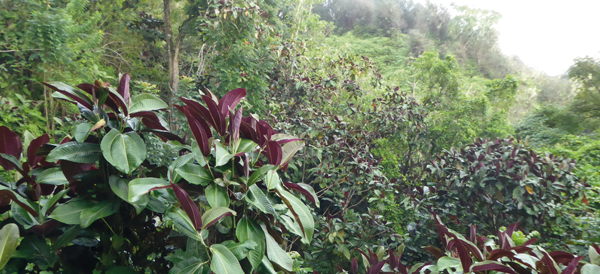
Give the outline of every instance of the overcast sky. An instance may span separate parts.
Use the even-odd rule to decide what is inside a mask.
[[[528,65],[541,70],[551,75],[558,75],[564,73],[573,62],[573,58],[588,56],[600,57],[600,0],[571,0],[567,1],[547,0],[430,0],[431,2],[448,6],[452,3],[478,8],[498,11],[502,16],[496,28],[500,32],[499,45],[504,54],[517,56]],[[418,0],[415,2],[425,2],[425,0]]]

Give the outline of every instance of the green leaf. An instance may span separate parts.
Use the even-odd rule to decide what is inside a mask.
[[[13,223],[9,223],[4,226],[0,231],[0,269],[3,269],[13,255],[16,249],[19,244],[19,237],[20,239],[19,229],[17,225]]]
[[[195,257],[199,258],[204,261],[206,261],[210,260],[210,258],[208,252],[208,248],[200,242],[190,238],[188,238],[186,245],[186,252],[191,252],[194,256]]]
[[[228,149],[225,146],[218,142],[215,142],[215,163],[216,161],[215,167],[221,166],[224,165],[229,162],[229,160],[235,156],[234,154],[229,153]]]
[[[201,166],[206,166],[206,160],[199,147],[196,141],[194,140],[191,145],[192,149],[192,151],[194,154],[196,160],[199,164]]]
[[[238,138],[239,142],[238,146],[234,154],[245,153],[251,152],[253,150],[258,146],[256,143],[251,140],[247,139],[239,139]]]
[[[245,197],[246,201],[253,205],[261,211],[267,214],[271,214],[276,217],[278,215],[274,209],[270,201],[260,188],[255,184],[249,187]]]
[[[270,261],[274,262],[285,270],[292,271],[293,267],[293,262],[291,258],[278,244],[275,240],[268,232],[264,224],[261,224],[261,227],[264,233],[266,240],[267,255]]]
[[[109,184],[112,190],[118,197],[127,202],[129,202],[129,188],[128,181],[117,176],[113,174],[109,179]],[[149,199],[148,195],[143,195],[134,203],[130,203],[136,210],[136,214],[140,214],[143,209],[145,208],[148,203]]]
[[[169,165],[169,171],[167,174],[168,180],[174,183],[176,183],[183,177],[178,174],[177,169],[185,165],[194,163],[193,162],[194,156],[193,154],[186,154],[179,157],[175,160]]]
[[[265,250],[266,250],[265,235],[263,231],[257,223],[252,219],[246,216],[239,220],[236,229],[236,236],[240,242],[244,242],[250,240],[256,243],[257,245],[253,250],[249,251],[247,258],[253,267],[253,271],[259,266],[264,256]]]
[[[589,249],[589,253],[590,261],[591,263],[596,265],[600,265],[600,255],[593,246],[590,246]]]
[[[249,187],[256,183],[257,182],[263,180],[266,173],[271,170],[275,170],[276,168],[276,166],[272,165],[264,165],[252,173],[248,180],[247,185]]]
[[[168,105],[165,102],[153,95],[148,93],[142,93],[142,94],[132,97],[132,104],[129,109],[130,114],[143,111],[154,111],[158,110],[167,109]]]
[[[230,240],[231,241],[226,241],[222,243],[221,244],[227,247],[235,256],[238,260],[242,260],[247,257],[248,252],[255,249],[258,245],[258,244],[251,240],[248,240],[244,242],[238,243],[235,242]]]
[[[209,261],[203,261],[198,258],[193,257],[191,258],[187,258],[180,262],[176,263],[173,268],[168,272],[174,274],[200,274],[206,272],[208,268]]]
[[[52,246],[52,250],[57,250],[68,245],[69,244],[78,236],[80,231],[82,230],[81,226],[77,225],[75,225],[65,231],[61,236],[59,236]]]
[[[36,235],[33,235],[26,237],[21,241],[19,249],[12,257],[19,258],[26,258],[28,262],[34,264],[42,269],[53,266],[57,260],[56,253],[52,251],[44,239],[41,238]]]
[[[46,161],[51,162],[55,162],[59,160],[65,160],[77,163],[94,163],[100,159],[101,151],[99,144],[85,143],[71,142],[67,142],[53,149],[47,156]]]
[[[450,273],[454,272],[454,270],[463,272],[462,271],[462,265],[460,260],[452,257],[445,256],[438,259],[437,264],[437,269],[438,271],[442,271],[446,270]]]
[[[279,176],[275,170],[269,170],[266,175],[265,180],[267,187],[268,190],[271,190],[276,188],[280,186],[281,184],[281,180]]]
[[[314,220],[310,211],[308,207],[299,199],[289,192],[280,188],[277,193],[291,211],[296,220],[303,229],[304,233],[304,237],[302,237],[302,242],[309,244],[312,239],[314,231]]]
[[[205,229],[209,227],[217,222],[222,218],[225,216],[230,215],[236,216],[237,214],[236,212],[228,208],[224,207],[214,207],[216,208],[212,208],[204,213],[201,218],[202,219],[203,229]]]
[[[143,202],[144,197],[145,195],[147,199],[147,195],[150,190],[154,188],[169,186],[169,182],[162,179],[156,178],[139,178],[133,180],[129,182],[129,192],[128,201],[133,204],[139,204]]]
[[[80,143],[83,143],[87,138],[88,137],[93,126],[92,124],[86,123],[83,123],[76,125],[75,128],[74,136],[76,141]]]
[[[41,215],[44,216],[46,215],[47,211],[63,197],[69,190],[70,189],[65,189],[61,191],[52,196],[50,199],[48,199],[42,208],[40,212]]]
[[[298,151],[304,147],[304,142],[302,141],[295,141],[284,144],[282,147],[282,162],[281,160],[282,165],[284,164],[293,158],[293,157]]]
[[[217,274],[235,274],[244,273],[237,259],[231,251],[226,247],[222,245],[218,244],[213,244],[210,248],[213,255],[210,266],[211,270]]]
[[[119,210],[120,206],[120,202],[116,201],[103,201],[89,208],[85,209],[81,212],[80,219],[80,224],[83,229],[91,225],[95,221],[102,218],[109,216],[115,213]]]
[[[177,174],[187,181],[188,183],[192,184],[205,186],[213,182],[214,178],[211,172],[205,168],[201,166],[194,164],[190,163],[176,169]]]
[[[581,274],[595,274],[600,273],[600,266],[591,264],[585,264],[581,269]]]
[[[262,273],[277,274],[277,271],[275,271],[273,266],[271,262],[269,261],[267,257],[263,256],[260,267],[259,272]]]
[[[216,184],[212,184],[205,188],[205,194],[209,204],[212,208],[220,207],[224,207],[226,208],[230,205],[230,200],[227,189]]]
[[[26,229],[28,229],[32,227],[32,226],[39,225],[39,223],[35,217],[34,217],[26,210],[18,204],[16,203],[11,203],[11,213],[14,220],[21,225]]]
[[[100,146],[104,157],[108,162],[120,171],[126,174],[129,174],[135,170],[146,158],[146,147],[143,141],[137,133],[133,132],[122,134],[118,131],[113,129],[103,138]]]
[[[64,175],[60,167],[52,167],[54,168],[49,168],[40,173],[36,178],[36,181],[41,184],[56,185],[65,185],[69,183],[65,176]]]
[[[21,162],[17,158],[12,155],[8,154],[0,153],[0,158],[2,158],[9,161],[19,170],[23,170],[23,168]]]
[[[187,215],[182,209],[173,207],[167,212],[167,217],[172,220],[177,230],[178,231],[188,236],[189,237],[198,241],[202,241],[202,235],[195,229],[193,224]]]
[[[138,274],[140,273],[130,268],[122,266],[114,266],[112,267],[106,271],[106,274]]]

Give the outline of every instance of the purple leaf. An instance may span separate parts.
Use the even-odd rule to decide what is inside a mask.
[[[555,263],[546,251],[541,251],[544,255],[541,261],[545,264],[550,271],[551,274],[558,274],[558,270]]]
[[[226,117],[229,112],[229,109],[235,109],[235,107],[245,96],[246,98],[246,90],[242,88],[238,88],[230,91],[222,97],[218,104],[218,106],[221,112],[221,117]]]
[[[356,258],[355,257],[352,259],[351,266],[351,270],[353,274],[357,274],[358,272],[358,263]]]
[[[296,183],[282,183],[287,187],[293,189],[301,193],[314,204],[318,207],[320,206],[318,198],[312,189],[307,189],[307,187],[311,187],[308,185],[304,186]]]
[[[42,156],[36,156],[36,153],[39,148],[40,147],[45,144],[49,142],[49,138],[48,134],[45,134],[33,140],[28,147],[27,152],[27,157],[28,157],[27,161],[30,167],[34,168],[44,157]]]
[[[516,223],[515,223],[511,225],[506,229],[506,233],[509,238],[511,238],[513,233],[517,227],[518,226],[518,222]]]
[[[498,263],[493,262],[491,263],[479,265],[473,267],[472,272],[476,273],[484,271],[496,271],[504,273],[514,274],[518,274],[513,270],[507,266],[502,265]]]
[[[196,230],[202,230],[202,221],[201,216],[199,210],[197,206],[191,199],[187,193],[180,187],[172,183],[171,184],[172,189],[173,187],[174,192],[182,207],[192,222]]]
[[[91,111],[93,109],[92,105],[91,100],[82,93],[78,91],[74,88],[62,83],[58,82],[51,82],[49,83],[43,83],[43,84],[52,89],[66,96],[87,108]]]
[[[164,142],[168,142],[169,140],[176,141],[180,142],[180,143],[184,144],[186,143],[185,140],[175,134],[172,133],[167,131],[153,130],[142,130],[142,132],[150,132],[152,133],[158,137]]]
[[[234,114],[232,110],[232,115],[229,116],[230,120],[229,128],[230,136],[230,142],[232,142],[239,139],[240,131],[240,127],[242,119],[242,113],[243,109],[241,106]]]
[[[82,90],[93,96],[95,92],[101,89],[101,88],[89,83],[84,83],[77,86],[77,87]],[[105,104],[109,107],[115,112],[120,113],[119,108],[117,104],[109,97],[106,98]]]
[[[208,156],[210,153],[210,147],[209,138],[206,132],[198,120],[196,120],[188,110],[187,105],[186,107],[175,105],[174,106],[178,109],[186,116],[188,123],[193,134],[198,144],[199,148],[204,156]]]
[[[154,112],[148,111],[139,111],[141,112],[137,112],[130,115],[132,117],[141,117],[141,121],[146,127],[150,129],[168,131],[168,129],[163,125],[158,117]]]
[[[492,250],[488,256],[487,260],[490,260],[495,261],[501,258],[506,257],[512,258],[515,254],[509,250],[503,249],[495,249],[497,250]]]
[[[470,227],[470,241],[475,244],[477,244],[476,237],[477,237],[476,232],[476,225],[474,224],[473,223]]]
[[[208,109],[208,112],[203,112],[205,118],[209,124],[213,125],[213,126],[218,133],[223,136],[226,134],[226,130],[225,126],[226,126],[225,116],[221,115],[221,113],[218,106],[212,98],[208,96],[204,95],[202,97]]]
[[[20,139],[16,133],[12,132],[9,128],[5,126],[0,126],[0,153],[6,154],[14,156],[18,161],[22,152],[22,144]],[[9,161],[4,159],[0,156],[0,164],[6,171],[11,170],[15,168],[13,164]]]
[[[579,256],[575,258],[574,258],[562,272],[561,274],[574,274],[577,269],[577,267],[579,263],[583,258],[583,256]]]
[[[127,73],[126,73],[121,77],[120,82],[117,91],[121,96],[126,103],[129,100],[130,96],[129,87],[130,75]]]
[[[270,164],[277,166],[281,165],[282,155],[282,150],[280,146],[277,142],[273,141],[268,141],[266,145],[265,149],[263,152],[267,158]]]

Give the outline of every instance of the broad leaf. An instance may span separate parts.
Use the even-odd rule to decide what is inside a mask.
[[[199,209],[196,204],[192,200],[187,193],[187,192],[177,185],[171,183],[171,186],[174,192],[182,207],[192,222],[195,229],[200,230],[204,222],[200,215]]]
[[[85,209],[81,212],[80,219],[80,224],[83,229],[89,226],[95,221],[102,218],[107,217],[115,213],[119,210],[120,206],[120,202],[114,201],[103,201],[91,207]]]
[[[293,266],[293,262],[291,258],[278,244],[275,240],[268,232],[264,224],[261,224],[261,227],[264,233],[266,240],[266,249],[269,260],[275,263],[284,269],[292,272]]]
[[[54,90],[71,99],[75,101],[88,109],[92,110],[93,108],[92,106],[93,104],[89,97],[84,94],[78,90],[72,87],[60,82],[48,82],[43,84]],[[62,99],[61,97],[57,99]]]
[[[210,129],[206,122],[202,118],[194,116],[190,110],[189,111],[189,106],[183,106],[173,105],[178,109],[185,115],[193,135],[203,156],[207,157],[210,153],[211,149],[210,150],[212,139],[210,139],[212,136]]]
[[[202,216],[202,222],[203,226],[202,229],[205,229],[211,226],[216,223],[224,217],[229,215],[236,216],[237,214],[236,212],[228,208],[222,207],[215,207],[205,212]]]
[[[81,212],[93,206],[92,202],[88,200],[79,200],[77,201],[72,201],[61,205],[56,208],[52,212],[48,217],[56,220],[63,223],[73,225],[80,225],[80,218]]]
[[[222,243],[221,244],[227,247],[235,256],[238,260],[242,260],[247,257],[249,251],[253,250],[259,245],[252,240],[248,240],[244,242],[238,243],[235,242],[230,240],[231,241],[226,241]]]
[[[133,113],[145,111],[150,111],[163,110],[168,108],[168,105],[160,99],[153,95],[148,93],[143,93],[133,97],[132,100],[132,104],[130,108],[129,107],[129,112],[133,114]]]
[[[137,133],[133,132],[122,134],[113,128],[102,140],[101,144],[101,148],[103,155],[107,161],[120,171],[126,174],[133,172],[146,158],[146,147],[143,141]]]
[[[211,172],[205,168],[201,166],[194,164],[190,163],[176,169],[177,174],[187,181],[188,183],[192,184],[205,186],[213,182],[214,178]]]
[[[215,163],[216,161],[215,167],[221,166],[227,164],[229,161],[231,159],[236,155],[229,153],[228,149],[225,146],[218,142],[215,142]]]
[[[42,208],[40,212],[41,216],[45,216],[49,209],[57,203],[69,190],[70,189],[65,189],[55,194],[49,199],[46,202]]]
[[[201,274],[207,272],[209,265],[209,261],[203,261],[199,258],[191,257],[193,258],[188,258],[175,264],[168,273],[177,274]]]
[[[237,259],[231,251],[226,247],[222,245],[218,244],[213,244],[210,248],[212,255],[211,265],[210,266],[211,270],[217,274],[235,274],[244,273]]]
[[[581,269],[580,273],[583,274],[595,274],[600,273],[600,266],[591,264],[585,264]]]
[[[44,158],[41,156],[36,156],[36,153],[39,148],[43,145],[49,142],[49,137],[48,133],[43,135],[33,140],[32,140],[27,149],[27,162],[29,163],[30,167],[34,167]]]
[[[83,143],[86,139],[90,133],[94,125],[87,123],[82,123],[77,125],[76,124],[75,129],[74,136],[76,141],[80,143]]]
[[[67,179],[63,173],[60,167],[54,167],[45,170],[38,175],[37,174],[36,181],[41,184],[56,185],[64,185],[69,183]]]
[[[236,236],[240,242],[244,242],[250,240],[256,243],[257,245],[253,250],[249,251],[247,258],[251,264],[254,270],[260,265],[265,253],[266,247],[265,239],[265,235],[263,231],[259,225],[252,219],[246,216],[238,221],[236,229]]]
[[[127,202],[129,202],[129,188],[128,181],[119,177],[113,174],[109,179],[109,184],[112,190],[118,197]],[[136,213],[139,214],[146,206],[149,200],[148,195],[144,195],[135,203],[131,203],[134,207],[136,209]]]
[[[94,163],[100,159],[101,151],[101,147],[97,144],[87,143],[67,142],[53,149],[47,156],[46,161],[51,162],[55,162],[59,160],[65,160],[77,163]]]
[[[20,139],[17,134],[11,131],[8,127],[4,126],[0,126],[0,153],[5,154],[11,155],[18,160],[22,151],[22,144]],[[11,170],[15,168],[4,159],[0,156],[0,165],[6,170]]]
[[[4,226],[0,231],[0,269],[3,269],[12,256],[16,249],[19,244],[19,237],[20,239],[19,229],[17,225],[13,223],[9,223]]]
[[[228,207],[230,203],[230,200],[227,189],[216,184],[212,184],[205,188],[205,195],[207,200],[209,204],[212,208],[221,207]]]
[[[277,217],[277,214],[273,206],[270,201],[263,192],[257,185],[253,185],[249,187],[245,197],[246,201],[248,202],[264,213],[274,215],[272,216]]]
[[[302,141],[295,141],[284,144],[282,147],[282,158],[281,165],[284,165],[288,163],[298,151],[304,147],[304,142]]]
[[[52,250],[57,250],[61,248],[69,245],[79,234],[82,229],[80,225],[75,225],[65,231],[61,236],[59,236],[52,246]]]
[[[291,211],[297,222],[304,232],[304,236],[302,239],[302,241],[308,244],[312,241],[314,230],[314,220],[310,211],[306,205],[299,199],[289,192],[282,189],[275,191],[288,207]]]
[[[244,98],[246,97],[246,90],[242,88],[238,88],[230,91],[223,96],[219,101],[218,106],[220,110],[222,116],[226,116],[229,111],[229,109],[235,109],[236,105]]]
[[[258,145],[253,141],[248,139],[239,139],[239,143],[237,148],[234,154],[244,153],[248,153],[252,151],[257,148]]]
[[[34,226],[39,224],[38,220],[22,207],[18,204],[14,203],[11,203],[11,214],[14,220],[21,225],[26,229],[28,229]]]
[[[265,182],[268,190],[271,190],[276,188],[280,186],[281,184],[281,180],[276,170],[269,170],[266,175],[265,178]]]
[[[258,169],[252,173],[252,174],[249,178],[247,183],[247,187],[249,187],[256,183],[256,182],[261,181],[263,180],[266,173],[271,170],[275,170],[277,166],[271,165],[264,165]]]
[[[170,186],[168,182],[162,179],[156,178],[139,178],[133,180],[129,182],[129,186],[128,201],[133,204],[143,204],[143,200],[145,195],[147,197],[148,192],[153,189],[158,188],[164,188]]]
[[[29,263],[32,263],[39,267],[43,269],[54,266],[58,258],[57,259],[56,253],[52,251],[48,245],[45,240],[35,235],[30,236],[26,237],[21,241],[19,248],[13,257],[18,258],[26,258]]]
[[[177,183],[182,177],[178,175],[177,169],[185,165],[193,163],[194,157],[193,153],[190,153],[183,155],[174,160],[169,166],[167,176],[168,180],[169,180],[174,183]]]
[[[131,78],[129,74],[128,73],[124,73],[126,74],[123,74],[120,80],[119,84],[117,88],[117,92],[121,95],[124,101],[126,102],[129,100],[130,96],[129,86],[130,78]]]
[[[283,183],[285,187],[290,188],[301,193],[314,204],[318,207],[320,207],[320,202],[314,190],[310,185],[302,183]]]
[[[202,236],[199,231],[196,230],[194,224],[183,210],[178,208],[172,207],[167,213],[167,217],[172,220],[175,226],[176,230],[180,232],[197,241],[202,241]]]

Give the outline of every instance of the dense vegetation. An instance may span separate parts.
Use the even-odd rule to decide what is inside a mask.
[[[0,268],[3,273],[483,273],[600,273],[600,198],[600,141],[597,136],[600,124],[600,60],[588,57],[576,59],[566,75],[553,78],[528,67],[516,58],[504,56],[497,47],[499,13],[467,7],[415,3],[410,0],[333,0],[327,1],[271,0],[145,0],[73,1],[1,0],[0,11],[0,232]]]

